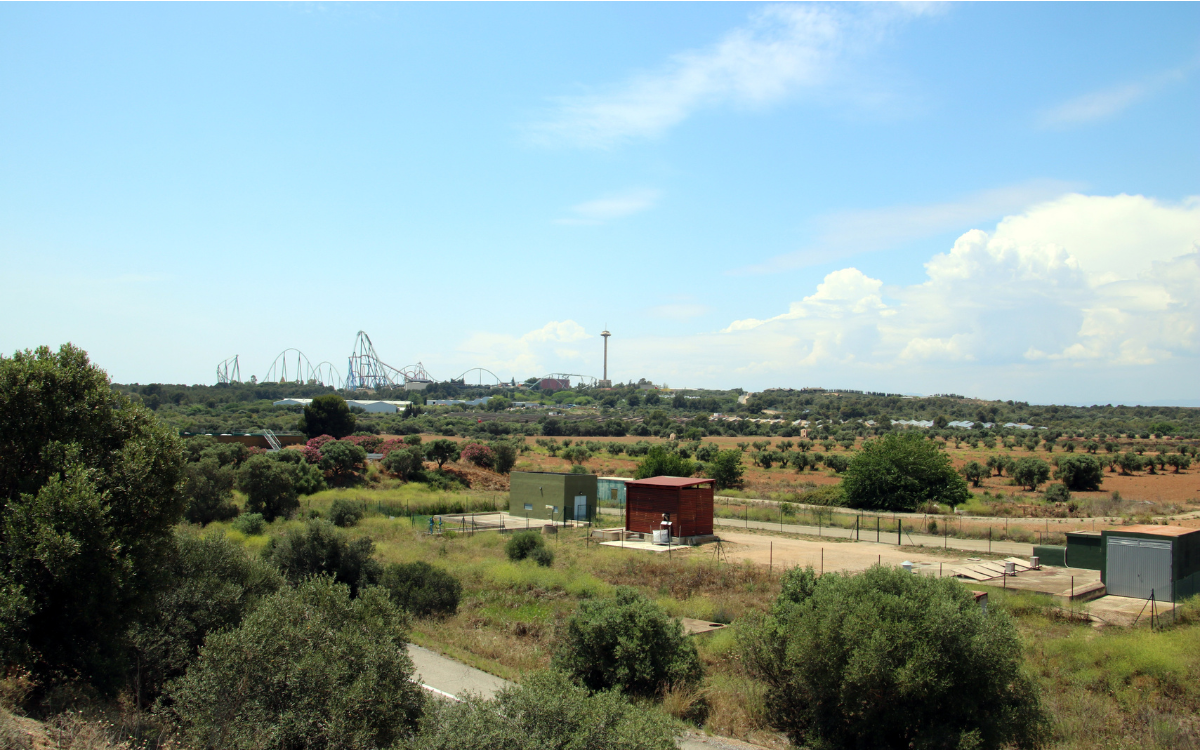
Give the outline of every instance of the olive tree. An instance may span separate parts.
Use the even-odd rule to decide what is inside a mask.
[[[348,585],[352,593],[357,593],[360,588],[378,582],[382,571],[380,564],[372,558],[374,543],[368,536],[349,540],[345,533],[328,521],[311,520],[301,529],[291,529],[281,537],[272,537],[265,552],[266,559],[277,567],[290,582],[297,583],[314,575],[331,575],[340,583]]]
[[[187,747],[217,750],[285,750],[293,748],[364,750],[389,746],[412,733],[426,703],[419,685],[413,680],[414,668],[406,649],[408,618],[379,587],[371,587],[353,599],[348,588],[326,576],[307,579],[296,588],[286,587],[266,599],[235,628],[210,634],[195,665],[167,687],[169,713],[181,729]]]
[[[1030,491],[1036,491],[1038,485],[1045,482],[1050,478],[1051,468],[1047,462],[1037,458],[1027,457],[1019,460],[1009,473],[1018,484],[1025,486]]]
[[[631,587],[618,587],[612,600],[582,601],[569,621],[552,661],[553,666],[571,675],[592,691],[616,689],[631,695],[654,695],[668,685],[697,683],[703,674],[695,644],[684,635],[681,623],[670,617],[659,606]]]
[[[875,566],[860,574],[815,575],[812,569],[794,569],[784,576],[782,591],[769,616],[752,619],[740,628],[740,644],[747,667],[767,684],[767,713],[795,746],[821,748],[973,748],[1029,747],[1038,745],[1047,725],[1035,682],[1022,670],[1022,646],[1010,618],[995,608],[983,612],[967,588],[953,579],[917,576],[897,568]]]
[[[1103,480],[1103,467],[1099,459],[1089,455],[1075,455],[1061,457],[1057,463],[1055,478],[1060,480],[1069,490],[1078,491],[1091,491],[1098,490]]]

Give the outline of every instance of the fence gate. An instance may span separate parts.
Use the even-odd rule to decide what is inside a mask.
[[[1173,601],[1171,581],[1172,552],[1170,543],[1133,538],[1108,537],[1106,568],[1106,588],[1108,594],[1143,599],[1153,598],[1157,601]]]

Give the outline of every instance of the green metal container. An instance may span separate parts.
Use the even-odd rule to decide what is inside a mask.
[[[573,474],[546,472],[512,472],[510,476],[510,516],[555,522],[572,521],[593,521],[597,511],[597,476],[589,474]]]
[[[1103,569],[1104,561],[1104,552],[1102,532],[1067,532],[1066,566],[1075,568],[1095,570],[1099,571]]]

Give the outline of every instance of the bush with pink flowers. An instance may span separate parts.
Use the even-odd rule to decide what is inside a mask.
[[[307,441],[306,446],[309,448],[319,451],[322,446],[335,440],[331,435],[326,434],[322,434]]]
[[[302,452],[304,462],[314,465],[319,465],[321,461],[322,456],[319,450],[310,446],[306,446]]]
[[[469,443],[461,450],[461,459],[474,464],[482,468],[491,468],[495,462],[495,453],[490,447],[477,443]]]

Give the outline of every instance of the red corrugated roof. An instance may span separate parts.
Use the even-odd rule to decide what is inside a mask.
[[[633,480],[626,483],[626,487],[635,486],[663,486],[680,488],[694,486],[706,483],[712,483],[716,480],[708,478],[694,478],[667,476],[660,476],[637,480]]]

